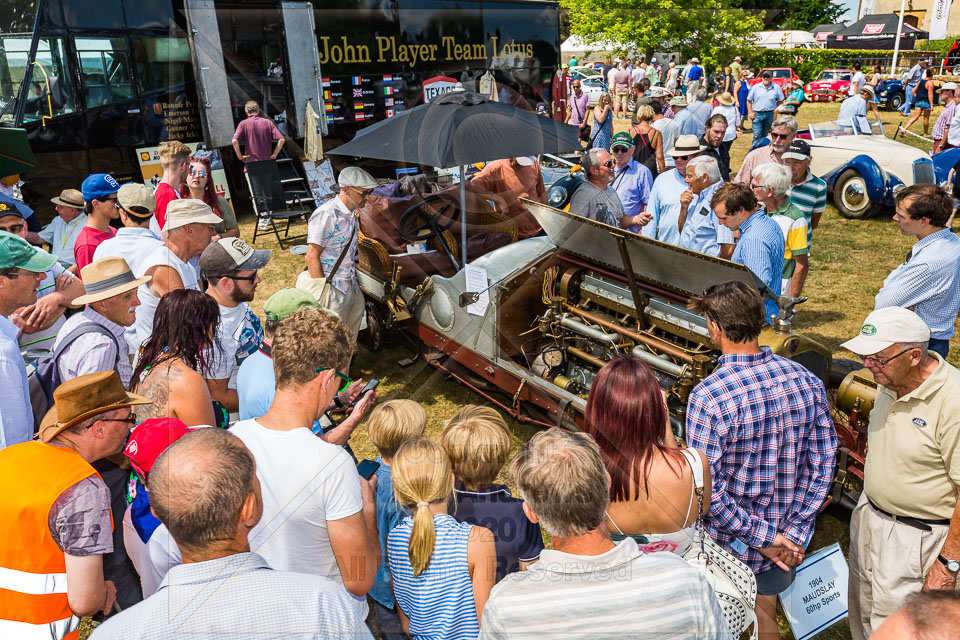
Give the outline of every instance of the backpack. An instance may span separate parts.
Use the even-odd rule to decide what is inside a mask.
[[[53,393],[62,382],[58,361],[63,352],[79,337],[90,332],[98,333],[109,337],[113,342],[117,351],[117,360],[114,365],[115,371],[120,357],[120,348],[116,338],[107,328],[93,322],[87,322],[78,326],[65,336],[61,343],[50,355],[37,358],[34,362],[35,371],[29,378],[30,395],[34,413],[35,427],[39,426],[40,422],[49,409],[54,405]]]

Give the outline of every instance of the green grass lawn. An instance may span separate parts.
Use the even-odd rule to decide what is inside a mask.
[[[799,309],[794,328],[820,341],[845,358],[852,355],[839,349],[840,343],[856,334],[864,317],[872,310],[874,297],[885,276],[902,261],[914,239],[901,236],[888,210],[872,220],[856,221],[841,218],[831,203],[813,236],[811,268],[804,292],[810,299]],[[445,422],[464,404],[484,402],[482,398],[420,360],[405,369],[397,363],[411,354],[402,342],[394,342],[375,354],[361,347],[351,373],[366,378],[380,378],[379,399],[410,398],[420,402],[428,412],[427,436],[434,437],[440,433]],[[297,274],[303,267],[303,258],[278,249],[272,236],[264,236],[256,245],[275,249],[272,261],[260,274],[263,279],[252,307],[261,314],[263,302],[278,289],[294,284]],[[818,519],[817,530],[810,548],[816,550],[839,540],[846,552],[849,540],[847,512],[830,509]],[[804,104],[799,113],[800,126],[833,119],[840,107],[837,103]],[[376,452],[367,439],[365,426],[361,425],[351,440],[351,446],[359,458],[376,457]],[[534,428],[509,419],[513,431],[515,452],[533,434]],[[732,148],[733,166],[738,167],[750,144],[750,134],[742,134]],[[880,111],[885,130],[891,135],[902,119],[896,112]],[[827,638],[849,638],[846,624],[839,624],[820,637]],[[240,215],[243,238],[252,238],[252,215]],[[911,138],[906,143],[929,151],[931,143]],[[785,621],[780,619],[784,637],[792,637]],[[617,130],[628,128],[624,121],[616,121]],[[500,481],[513,485],[506,474],[502,472]],[[956,361],[957,351],[951,350],[951,359]],[[912,130],[923,131],[919,122]]]

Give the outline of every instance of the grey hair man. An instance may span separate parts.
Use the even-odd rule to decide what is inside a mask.
[[[955,623],[960,617],[960,595],[955,591],[928,591],[915,594],[907,599],[905,605],[885,621],[872,636],[872,640],[960,640],[960,627]]]
[[[639,627],[650,637],[681,635],[704,638],[728,637],[728,628],[714,592],[705,579],[679,556],[671,553],[642,554],[632,537],[614,545],[603,521],[609,497],[609,475],[605,470],[597,444],[588,434],[555,429],[537,433],[521,450],[512,463],[512,473],[524,501],[522,507],[527,517],[550,533],[555,549],[542,551],[540,559],[524,571],[511,574],[495,587],[483,610],[480,638],[530,637],[537,634],[549,637],[589,637],[602,627],[605,635],[634,635]],[[531,610],[529,603],[532,597],[544,605]],[[663,616],[664,607],[679,613],[674,616]]]
[[[263,515],[263,503],[254,458],[239,438],[218,428],[198,429],[177,440],[159,456],[149,475],[150,504],[182,551],[182,564],[171,568],[155,593],[143,602],[115,616],[96,629],[92,637],[97,640],[194,635],[207,637],[230,636],[240,627],[246,635],[300,635],[349,639],[372,637],[343,588],[325,577],[272,569],[260,555],[251,552],[247,536]],[[191,603],[188,615],[176,603]]]
[[[901,307],[882,307],[868,314],[857,336],[841,346],[861,356],[878,384],[876,400],[869,419],[863,493],[851,517],[850,538],[849,622],[853,639],[864,640],[897,610],[907,596],[925,590],[954,590],[960,567],[960,507],[958,500],[960,472],[960,372],[929,348],[930,330],[917,313]]]
[[[587,151],[583,156],[582,165],[587,177],[575,192],[570,202],[569,212],[618,228],[626,214],[624,207],[615,189],[611,186],[615,173],[615,161],[606,150],[594,148]]]
[[[785,241],[784,267],[782,274],[781,293],[796,297],[800,295],[809,270],[808,226],[805,216],[786,196],[791,184],[792,174],[788,167],[771,162],[757,166],[753,171],[751,185],[754,194],[765,209],[766,214],[774,219],[780,227]]]
[[[796,119],[789,115],[782,115],[775,120],[770,129],[769,137],[772,142],[768,145],[754,149],[747,154],[740,168],[734,181],[749,184],[753,171],[757,166],[770,162],[774,162],[778,164],[784,164],[783,156],[798,131],[798,125]]]
[[[689,188],[680,195],[680,211],[678,221],[680,236],[679,246],[688,249],[727,259],[731,258],[735,243],[732,231],[720,223],[711,206],[713,196],[722,184],[720,167],[715,157],[703,155],[694,157],[686,165],[684,180]]]

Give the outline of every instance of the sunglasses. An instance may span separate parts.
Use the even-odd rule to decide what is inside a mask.
[[[788,138],[790,134],[779,134],[771,132],[770,134],[769,134],[771,138],[776,139],[784,139]]]
[[[601,166],[608,168],[614,167],[615,163],[613,160],[608,160],[608,161],[604,163],[603,162]]]
[[[628,151],[629,149],[626,147],[619,146],[613,148],[613,152],[616,153],[623,153]]]
[[[340,378],[343,382],[338,390],[338,393],[346,390],[353,381],[351,378],[340,372],[336,370],[334,370],[335,376]],[[314,372],[318,374],[327,370],[333,369],[332,367],[322,367],[318,368],[315,368]]]
[[[7,274],[4,274],[4,277],[11,278],[27,277],[31,277],[35,278],[44,274],[40,272],[23,271],[19,271],[19,272]]]
[[[208,175],[207,171],[203,170],[198,171],[196,170],[191,170],[190,173],[191,176],[202,177],[207,177]]]
[[[246,281],[253,282],[258,278],[258,273],[256,270],[252,276],[246,277],[227,275],[221,276],[219,277],[224,277],[236,281]]]
[[[366,197],[372,193],[372,189],[362,189],[355,187],[348,187],[364,199]]]
[[[0,230],[8,232],[14,234],[19,234],[23,232],[25,225],[23,224],[17,224],[6,228],[0,228]]]

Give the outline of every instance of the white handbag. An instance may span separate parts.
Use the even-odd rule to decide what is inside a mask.
[[[757,594],[756,577],[749,567],[717,544],[706,532],[703,520],[703,490],[704,484],[702,463],[696,454],[687,450],[682,451],[690,466],[693,474],[698,507],[695,536],[692,545],[683,556],[686,561],[699,570],[713,589],[726,619],[731,637],[737,638],[752,625],[751,640],[755,640],[757,636],[757,618],[754,610]]]
[[[309,270],[304,270],[298,275],[295,287],[307,291],[313,295],[322,308],[329,309],[332,286],[330,280],[337,272],[343,260],[352,247],[354,247],[353,240],[357,236],[356,232],[351,238],[350,242],[345,245],[333,267],[327,277],[315,278],[310,277]]]

